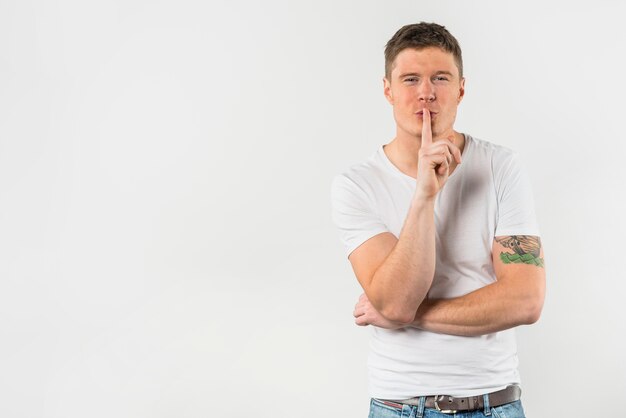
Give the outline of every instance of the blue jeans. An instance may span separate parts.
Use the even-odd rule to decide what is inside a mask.
[[[498,418],[524,418],[526,417],[520,400],[500,406],[487,408],[473,411],[459,412],[455,414],[445,414],[430,408],[424,408],[424,401],[419,402],[421,406],[404,405],[400,408],[385,404],[376,399],[372,398],[370,402],[370,409],[368,418],[470,418],[483,418],[487,417]]]

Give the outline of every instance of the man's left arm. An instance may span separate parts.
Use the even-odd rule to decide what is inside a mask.
[[[496,332],[522,325],[532,324],[538,320],[543,306],[545,291],[545,276],[543,248],[539,236],[514,235],[496,237],[492,246],[492,255],[494,270],[497,281],[460,297],[448,299],[425,299],[418,309],[413,322],[409,324],[393,323],[384,319],[371,304],[363,293],[354,309],[355,323],[361,326],[372,325],[384,328],[395,329],[410,326],[438,333],[465,336],[477,336]]]
[[[495,237],[492,248],[493,265],[497,281],[484,287],[460,297],[448,299],[426,299],[418,309],[414,321],[407,325],[438,333],[466,336],[477,336],[496,332],[522,325],[535,323],[539,319],[543,306],[545,291],[545,273],[542,248],[540,238],[536,236],[516,235]]]

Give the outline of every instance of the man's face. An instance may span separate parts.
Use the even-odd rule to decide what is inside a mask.
[[[421,137],[423,117],[420,111],[426,107],[431,113],[433,140],[452,133],[452,129],[456,116],[457,108],[464,94],[464,79],[459,79],[459,72],[452,54],[444,51],[437,47],[429,47],[419,50],[409,48],[401,51],[397,56],[392,67],[391,80],[384,79],[384,93],[387,99],[392,106],[399,134],[403,132],[414,137]]]

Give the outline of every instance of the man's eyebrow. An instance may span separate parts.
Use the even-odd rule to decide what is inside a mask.
[[[443,74],[448,75],[452,77],[454,77],[454,75],[452,72],[443,70],[436,71],[434,75],[439,75]],[[413,73],[405,73],[400,75],[399,77],[402,78],[409,76],[421,76],[421,74],[411,72]]]

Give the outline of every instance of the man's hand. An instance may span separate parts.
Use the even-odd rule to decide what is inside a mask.
[[[360,296],[358,303],[355,306],[353,314],[356,319],[355,323],[360,326],[372,325],[388,329],[397,329],[405,327],[407,325],[397,322],[391,321],[383,317],[371,304],[365,293]]]
[[[421,144],[418,156],[417,183],[416,194],[419,198],[430,199],[434,198],[445,183],[449,175],[450,166],[452,162],[452,158],[456,159],[457,164],[461,163],[461,150],[453,143],[454,135],[444,138],[433,143],[431,127],[431,119],[429,110],[424,107],[423,114]]]

